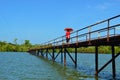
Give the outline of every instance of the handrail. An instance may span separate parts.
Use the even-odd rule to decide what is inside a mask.
[[[97,38],[98,37],[100,38],[100,33],[101,35],[102,33],[102,36],[106,37],[109,42],[109,38],[114,32],[114,37],[116,34],[115,33],[117,32],[117,28],[119,28],[120,24],[110,25],[110,24],[113,19],[120,18],[120,15],[116,15],[118,16],[115,16],[111,18],[104,20],[88,26],[81,29],[75,31],[70,34],[74,36],[71,36],[70,41],[72,41],[68,44],[70,44],[74,42],[74,43],[78,43],[80,40],[81,38],[81,41],[85,41],[89,40],[89,41],[93,39],[93,36]],[[64,45],[66,41],[65,35],[58,37],[54,39],[44,43],[44,44],[41,45],[45,46],[49,46],[47,47],[53,46]],[[100,24],[103,24],[101,23],[106,23],[107,26],[103,28],[98,29],[96,28],[98,30],[92,30],[92,28]],[[95,36],[94,36],[96,32],[97,34],[98,32],[99,36]],[[80,34],[81,33],[78,32],[85,32]],[[87,30],[87,32],[84,31]]]

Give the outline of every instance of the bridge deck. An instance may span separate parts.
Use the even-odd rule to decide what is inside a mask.
[[[120,44],[120,35],[115,36],[109,37],[109,40],[107,40],[107,38],[96,39],[88,41],[86,41],[75,43],[67,44],[55,46],[48,47],[49,48],[62,48],[60,47],[64,48],[68,48],[81,47],[94,46],[112,46],[110,45],[119,46]],[[46,48],[47,48],[47,47],[46,47]]]
[[[68,43],[60,45],[56,45],[54,46],[55,45],[51,46],[53,45],[48,45],[40,48],[34,49],[30,49],[33,50],[46,49],[51,49],[55,48],[53,49],[66,48],[73,48],[78,47],[76,48],[82,47],[95,46],[112,46],[112,45],[116,46],[120,46],[120,35],[117,35],[109,37],[109,40],[107,37],[103,38],[95,39],[88,41],[90,40],[86,41],[79,42],[75,43],[77,42],[73,43],[70,43],[66,44]]]

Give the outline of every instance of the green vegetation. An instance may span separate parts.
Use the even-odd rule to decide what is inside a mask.
[[[79,51],[77,52],[84,53],[95,53],[95,47],[83,47],[76,49]],[[110,46],[99,46],[99,51],[98,49],[99,53],[103,53],[108,54],[112,52],[111,50],[112,50]],[[115,53],[119,53],[120,51],[120,47],[116,46],[115,47]],[[69,48],[70,53],[71,52],[74,52],[75,50],[71,48]]]
[[[25,40],[23,44],[17,44],[17,40],[19,39],[15,38],[13,42],[14,43],[9,43],[5,41],[0,41],[0,52],[25,52],[29,50],[29,49],[40,48],[40,45],[36,44],[36,45],[31,44],[29,40]],[[82,48],[78,48],[78,52],[83,53],[94,53],[95,51],[95,47],[80,47]],[[109,46],[99,46],[99,53],[108,53],[106,54],[111,53],[111,47]],[[116,46],[115,49],[115,53],[116,53],[120,52],[120,47]],[[67,49],[71,52],[74,52],[74,48],[69,48]],[[56,53],[57,52],[60,50],[56,49]]]
[[[25,52],[29,50],[31,48],[35,48],[40,46],[38,45],[32,45],[29,40],[25,40],[23,44],[17,44],[17,40],[19,39],[15,38],[13,42],[14,43],[9,43],[5,41],[0,41],[0,52]]]

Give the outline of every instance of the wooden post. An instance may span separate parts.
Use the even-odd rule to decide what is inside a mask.
[[[64,48],[64,66],[66,66],[66,48]]]
[[[53,47],[53,53],[52,57],[53,63],[55,61],[55,57],[54,53],[55,51]]]
[[[46,57],[48,60],[48,49],[46,49]]]
[[[63,49],[61,47],[61,63],[63,63]]]
[[[75,68],[77,68],[77,47],[75,47]]]
[[[116,71],[115,60],[115,50],[113,44],[112,46],[112,60],[113,58],[112,63],[112,69],[113,77],[115,80],[116,75]]]
[[[95,46],[95,75],[98,76],[98,46]]]
[[[77,30],[76,39],[76,45],[78,45],[78,32]]]
[[[89,45],[91,45],[91,26],[88,27],[89,39]]]
[[[39,56],[39,50],[37,50],[37,56]]]
[[[43,49],[41,49],[41,56],[44,57],[43,53]]]
[[[110,20],[108,20],[108,27],[107,36],[107,40],[109,43],[109,38],[110,34],[109,31],[110,33],[109,28],[110,24]]]
[[[40,56],[42,56],[42,50],[40,48]]]

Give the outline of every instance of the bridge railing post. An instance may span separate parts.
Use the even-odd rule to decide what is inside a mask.
[[[86,34],[86,41],[88,41],[88,34]]]
[[[64,39],[63,41],[64,37],[63,35],[62,38],[62,48],[64,45]]]
[[[110,20],[108,18],[107,25],[108,26],[107,29],[108,27],[107,32],[107,41],[109,41],[109,40],[110,32],[109,34],[110,30],[109,32],[110,28],[109,30],[110,24]]]
[[[98,39],[100,39],[100,32],[98,32]]]
[[[55,46],[56,45],[55,42],[55,38],[53,41],[53,45]]]
[[[76,45],[78,45],[78,30],[76,33]]]
[[[91,26],[88,27],[88,28],[89,40],[89,44],[90,46],[91,34]]]

